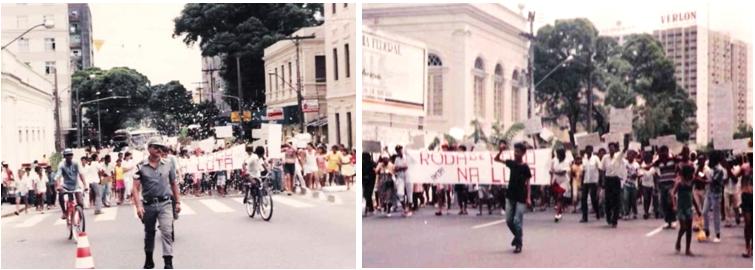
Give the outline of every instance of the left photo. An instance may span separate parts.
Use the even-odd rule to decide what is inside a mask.
[[[220,268],[305,268],[352,269],[356,267],[355,112],[356,3],[261,3],[257,4],[181,3],[139,4],[71,3],[40,4],[9,3],[0,5],[2,24],[2,70],[0,116],[0,152],[2,183],[0,268],[146,268]]]

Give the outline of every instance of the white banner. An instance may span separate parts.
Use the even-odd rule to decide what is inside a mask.
[[[247,156],[244,145],[238,145],[225,150],[200,156],[191,156],[187,159],[183,159],[183,162],[179,162],[181,171],[187,173],[203,173],[215,171],[240,169],[243,167],[243,163]]]
[[[629,150],[633,150],[637,152],[640,152],[642,145],[641,147],[641,143],[633,141],[629,143],[628,148]]]
[[[732,141],[732,149],[734,154],[746,153],[752,151],[748,145],[749,141],[749,139],[737,139]]]
[[[602,143],[600,137],[598,133],[588,133],[590,134],[585,134],[575,135],[575,141],[577,145],[578,145],[580,150],[583,150],[588,145],[592,146],[594,150],[600,149],[598,148]]]
[[[507,185],[509,181],[509,170],[503,163],[493,161],[497,152],[439,152],[417,151],[406,151],[408,166],[407,177],[413,183],[469,184],[484,184]],[[548,185],[550,181],[549,168],[551,157],[551,149],[539,149],[537,150],[528,150],[523,159],[529,165],[532,176],[530,185]],[[501,160],[514,159],[512,150],[502,152]]]
[[[229,126],[220,126],[214,127],[215,131],[215,137],[218,138],[228,138],[233,137],[233,133],[232,126],[228,125]]]
[[[604,134],[604,141],[606,144],[614,142],[619,144],[619,148],[623,147],[624,137],[624,133],[618,133],[610,132],[612,133],[608,133]]]

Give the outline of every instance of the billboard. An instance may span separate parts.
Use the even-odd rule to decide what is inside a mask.
[[[363,55],[363,67],[362,71],[363,79],[363,99],[367,103],[397,107],[411,110],[418,115],[424,115],[426,71],[426,50],[422,44],[399,36],[376,31],[365,28],[362,35]]]

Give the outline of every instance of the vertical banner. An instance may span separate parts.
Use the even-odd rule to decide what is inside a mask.
[[[410,150],[406,152],[409,167],[407,173],[411,182],[416,183],[463,184],[482,184],[507,185],[510,180],[509,169],[502,163],[494,161],[498,152],[442,152],[414,151]],[[530,180],[530,185],[547,185],[551,182],[548,168],[551,158],[551,149],[539,149],[537,150],[528,150],[523,159],[529,165],[532,176]],[[512,150],[502,152],[501,160],[514,159]]]

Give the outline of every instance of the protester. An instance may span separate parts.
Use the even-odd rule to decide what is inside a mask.
[[[569,182],[570,184],[570,179],[569,170],[571,161],[566,159],[566,154],[565,149],[561,148],[556,149],[556,157],[551,162],[550,174],[552,178],[551,183],[551,188],[554,196],[556,207],[556,213],[554,217],[554,222],[559,222],[562,216],[564,205],[564,193],[571,192]]]
[[[326,155],[327,168],[328,174],[328,185],[331,186],[335,183],[337,184],[336,178],[337,178],[340,170],[341,156],[338,146],[334,146],[330,147],[332,152]]]
[[[396,192],[403,208],[403,216],[407,217],[412,215],[411,206],[413,191],[412,184],[407,177],[408,164],[404,155],[403,148],[400,144],[395,147],[396,154],[393,159],[393,169]]]
[[[585,195],[582,194],[582,188],[581,184],[584,172],[582,164],[582,158],[578,153],[573,159],[569,174],[571,179],[572,197],[572,206],[573,208],[572,213],[577,213],[578,203],[581,203],[581,197]]]
[[[355,167],[352,163],[352,155],[350,151],[346,148],[341,149],[342,154],[341,159],[341,174],[343,178],[348,191],[349,189],[353,178],[356,174]]]
[[[118,159],[114,168],[115,191],[115,196],[117,200],[117,205],[121,205],[124,201],[125,193],[124,170],[122,166],[122,159]]]
[[[605,204],[606,222],[614,228],[617,228],[620,212],[621,186],[622,179],[626,179],[626,175],[627,171],[624,159],[624,153],[619,151],[619,146],[617,142],[609,143],[609,154],[603,157],[602,162],[602,166],[605,171]]]
[[[654,164],[654,165],[658,171],[659,175],[658,187],[660,195],[660,202],[663,213],[664,220],[667,224],[665,228],[668,229],[673,228],[673,223],[676,219],[676,215],[672,207],[672,198],[670,192],[676,177],[676,167],[677,169],[676,160],[670,158],[668,146],[660,146],[658,159]]]
[[[97,154],[92,154],[91,158],[86,158],[86,156],[81,158],[81,173],[86,181],[89,183],[90,196],[89,199],[90,205],[95,208],[94,214],[97,215],[101,214],[102,200],[100,199],[102,190],[99,184],[100,182],[100,177],[99,173],[100,169],[97,162]]]
[[[656,181],[658,174],[657,170],[653,166],[653,158],[652,153],[646,152],[644,155],[643,162],[642,166],[639,168],[638,173],[640,180],[641,190],[643,205],[643,219],[648,219],[650,215],[649,211],[651,204],[656,205],[655,201],[654,192],[656,185]],[[654,207],[654,211],[658,212],[657,207]]]
[[[685,166],[681,168],[681,181],[675,183],[672,189],[672,193],[677,195],[677,201],[676,205],[679,223],[680,224],[675,247],[676,252],[680,252],[681,248],[681,244],[680,243],[682,236],[686,235],[686,247],[685,254],[688,256],[694,256],[690,249],[692,234],[692,229],[693,205],[696,211],[700,211],[698,205],[694,202],[692,194],[692,180],[694,173],[694,168],[690,166]]]
[[[587,145],[585,148],[585,154],[582,161],[584,173],[582,186],[583,188],[581,203],[582,219],[579,221],[583,223],[588,222],[588,209],[587,198],[590,197],[592,205],[592,209],[596,215],[596,219],[600,219],[601,215],[599,208],[599,200],[598,195],[600,172],[602,164],[598,156],[593,155],[593,146]]]
[[[316,179],[318,173],[317,157],[317,153],[313,144],[309,142],[305,151],[303,151],[304,168],[303,168],[305,183],[307,187],[312,189],[316,189],[319,179]]]
[[[113,176],[115,168],[115,164],[111,160],[110,155],[105,155],[102,163],[101,163],[99,168],[100,172],[100,184],[102,192],[101,193],[101,201],[105,207],[110,207],[110,201],[111,187],[113,180]]]
[[[710,237],[710,216],[712,210],[712,216],[715,227],[714,226],[716,236],[712,241],[716,243],[720,242],[720,225],[721,219],[720,215],[721,207],[719,207],[723,190],[724,181],[728,176],[725,169],[721,163],[722,159],[722,153],[715,151],[710,155],[709,162],[712,172],[709,187],[706,193],[704,204],[702,212],[703,212],[704,228],[706,239]]]
[[[392,208],[398,201],[398,197],[396,187],[394,180],[394,166],[386,156],[382,156],[375,169],[375,171],[378,176],[380,189],[379,190],[379,197],[384,213],[387,217],[391,217]]]
[[[36,166],[31,174],[31,179],[33,183],[35,192],[35,200],[36,210],[44,214],[44,207],[45,203],[44,196],[46,192],[46,180],[42,172],[42,168],[37,166]]]
[[[320,188],[324,187],[328,172],[326,158],[327,152],[327,148],[324,146],[319,146],[317,149],[316,161],[318,170],[315,175],[315,180]]]
[[[752,236],[753,228],[752,224],[753,204],[753,172],[752,167],[753,157],[753,153],[751,152],[746,155],[745,163],[742,167],[741,182],[741,207],[745,223],[744,229],[745,251],[742,255],[745,258],[752,258],[752,243],[753,245]]]
[[[707,158],[703,155],[697,155],[697,161],[695,171],[693,178],[693,197],[696,203],[700,206],[704,205],[705,195],[706,189],[711,177],[711,172],[710,168],[706,165]],[[697,229],[702,229],[703,221],[702,212],[697,212],[697,214],[693,220],[693,224],[697,224]]]
[[[521,143],[514,144],[514,160],[501,160],[501,155],[504,148],[500,148],[498,153],[495,158],[495,161],[504,163],[509,169],[509,185],[507,194],[506,219],[507,225],[514,236],[511,245],[515,247],[514,253],[521,253],[523,244],[523,215],[527,206],[531,204],[529,190],[530,180],[532,176],[528,165],[523,161],[523,157],[526,153],[526,146]]]
[[[362,188],[363,192],[362,196],[365,201],[365,209],[364,216],[369,216],[374,213],[374,209],[373,194],[375,186],[376,174],[375,170],[377,165],[374,161],[371,155],[367,152],[363,152],[362,155]]]
[[[637,154],[634,150],[628,150],[626,156],[626,178],[623,185],[623,197],[622,204],[624,208],[623,213],[624,219],[628,221],[631,211],[632,219],[637,219],[637,191],[639,172],[638,172],[640,165],[635,159]]]
[[[739,201],[741,197],[740,185],[737,175],[739,174],[740,166],[736,160],[724,160],[722,164],[727,171],[727,177],[725,179],[723,199],[724,197],[724,209],[725,223],[724,227],[731,227],[735,225],[731,222],[736,220],[736,225],[740,223],[739,213],[738,210],[740,203]]]
[[[23,210],[24,213],[28,213],[29,202],[28,199],[28,193],[30,190],[32,185],[31,180],[27,172],[23,169],[19,169],[18,174],[18,179],[13,182],[15,182],[16,196],[16,210],[14,213],[15,215],[19,215],[20,211]],[[21,201],[25,202],[24,203],[24,207],[23,209],[19,209]]]

